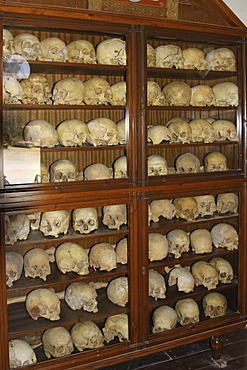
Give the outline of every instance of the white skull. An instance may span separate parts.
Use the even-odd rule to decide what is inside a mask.
[[[110,281],[108,285],[107,286],[107,298],[113,303],[119,306],[124,307],[125,307],[128,302],[128,278],[126,277],[119,277]]]
[[[194,142],[201,142],[210,143],[214,141],[215,139],[215,131],[212,125],[205,119],[194,119],[189,122],[189,124],[191,128],[191,141]]]
[[[121,204],[119,205],[114,205],[104,206],[103,209],[103,217],[102,221],[104,225],[105,225],[110,229],[115,229],[120,230],[121,225],[127,224],[127,209],[126,204]]]
[[[34,278],[38,277],[46,281],[47,276],[51,274],[50,258],[48,253],[44,250],[40,248],[37,247],[30,250],[24,255],[24,265],[25,277],[29,277]]]
[[[116,257],[117,263],[126,264],[128,263],[128,241],[127,237],[126,237],[122,239],[118,241],[118,242],[115,249],[116,253]]]
[[[123,82],[114,83],[116,84],[111,85],[112,97],[110,101],[110,104],[114,106],[115,105],[124,106],[126,105],[127,95],[127,86],[125,81],[121,81]]]
[[[193,251],[197,254],[209,253],[212,252],[213,245],[212,244],[212,237],[210,231],[209,231],[206,229],[197,229],[193,231],[192,231],[190,235],[191,246]]]
[[[15,53],[14,49],[13,42],[14,38],[13,34],[8,30],[7,29],[3,29],[3,55],[4,57]]]
[[[41,44],[38,38],[35,36],[29,33],[21,33],[14,37],[13,44],[15,52],[15,53],[20,55],[24,57],[25,59],[30,60],[35,60],[40,56],[41,50]]]
[[[71,337],[75,347],[81,352],[85,349],[90,349],[103,347],[104,345],[104,338],[102,333],[100,329],[94,322],[88,320],[81,323],[77,323],[72,327],[71,332]]]
[[[84,103],[88,105],[109,105],[112,99],[112,91],[109,83],[103,78],[98,77],[94,77],[84,82],[85,92]]]
[[[181,257],[182,253],[187,252],[189,251],[190,245],[190,241],[189,234],[185,231],[181,229],[176,229],[169,231],[167,234],[168,245],[169,249],[169,253],[173,254],[175,258],[177,258]]]
[[[114,161],[113,166],[114,177],[115,179],[122,178],[126,178],[128,177],[127,170],[127,158],[126,156],[123,156],[119,157]]]
[[[166,285],[165,281],[164,276],[157,271],[153,270],[149,270],[149,296],[155,298],[155,300],[159,299],[163,299],[166,298]]]
[[[199,308],[197,303],[194,299],[190,298],[186,298],[177,302],[175,306],[175,310],[177,314],[178,318],[178,322],[183,326],[199,323],[199,315],[200,313]]]
[[[147,105],[150,106],[162,106],[166,105],[165,97],[164,96],[159,85],[156,82],[152,81],[147,81]]]
[[[25,125],[23,133],[24,138],[26,146],[42,147],[46,147],[51,148],[59,144],[58,139],[57,132],[53,125],[45,120],[36,119],[30,121]]]
[[[216,213],[216,208],[215,197],[212,195],[204,195],[202,196],[194,196],[195,200],[196,200],[199,214],[201,217],[208,216],[212,216],[215,211]]]
[[[33,320],[38,320],[39,316],[45,318],[51,321],[56,321],[60,319],[60,301],[56,293],[50,289],[44,288],[40,288],[32,291],[27,295],[26,300],[26,307],[27,311]]]
[[[212,106],[216,105],[216,101],[213,89],[209,86],[205,85],[199,85],[191,88],[191,96],[190,105],[195,106]]]
[[[128,319],[128,315],[124,313],[120,314],[116,315],[110,316],[106,319],[105,324],[102,330],[103,330],[104,336],[106,341],[108,342],[112,341],[116,337],[118,337],[119,341],[121,342],[129,340],[129,332]]]
[[[218,71],[235,71],[236,69],[236,59],[234,54],[230,49],[226,48],[217,48],[206,53],[206,54],[205,58],[207,63],[207,67],[209,70]]]
[[[156,54],[154,48],[149,44],[147,44],[147,67],[155,67],[156,65]]]
[[[184,60],[184,68],[186,69],[190,69],[203,70],[207,69],[206,61],[205,60],[205,56],[203,51],[197,48],[193,47],[189,48],[183,49],[182,53]]]
[[[74,209],[72,215],[72,224],[74,231],[78,231],[82,234],[88,234],[92,232],[93,230],[97,230],[99,226],[98,221],[98,217],[96,208],[91,207],[89,208],[82,208]]]
[[[183,153],[185,154],[181,154],[176,158],[175,163],[175,168],[176,172],[180,174],[185,173],[196,173],[200,172],[200,161],[198,157],[192,153]]]
[[[8,287],[12,287],[14,282],[20,279],[23,269],[23,259],[22,255],[16,252],[12,251],[9,251],[5,253],[6,265],[6,284]]]
[[[45,236],[51,236],[58,237],[60,233],[67,234],[69,227],[70,215],[68,211],[66,210],[61,210],[59,211],[53,211],[43,212],[41,216],[40,230],[44,235]]]
[[[119,140],[117,127],[116,123],[112,120],[108,118],[102,118],[104,117],[100,118],[93,119],[87,122],[88,131],[87,142],[95,146],[106,145],[117,145]]]
[[[122,120],[121,120],[116,123],[117,127],[118,134],[119,140],[119,144],[123,144],[122,145],[126,144],[126,120],[124,119]]]
[[[22,87],[24,92],[23,99],[23,104],[51,104],[51,88],[49,83],[46,77],[42,75],[35,74],[31,74],[27,79],[21,81],[20,83]]]
[[[168,122],[167,121],[167,126],[171,134],[171,142],[177,142],[186,143],[190,143],[191,139],[192,132],[191,131],[191,127],[188,122],[187,120],[180,118],[182,119],[175,119]]]
[[[154,155],[148,155],[148,176],[160,176],[165,175],[168,173],[167,162],[165,158],[159,155],[152,154]]]
[[[96,63],[96,55],[94,47],[92,43],[86,40],[76,40],[67,44],[68,56],[68,61],[74,63],[97,64]]]
[[[212,153],[208,153],[204,158],[205,170],[207,172],[226,171],[228,170],[226,156],[219,152],[210,152]]]
[[[195,282],[193,276],[190,271],[189,268],[185,267],[175,267],[174,269],[173,267],[169,274],[168,283],[169,286],[177,285],[178,291],[181,291],[186,293],[193,292],[194,290]]]
[[[43,349],[47,358],[51,358],[52,357],[57,358],[69,355],[73,352],[74,349],[72,340],[69,332],[66,328],[62,327],[54,327],[56,328],[47,329],[44,333],[42,337],[42,339]]]
[[[221,194],[218,194],[217,199],[217,212],[221,213],[219,214],[224,214],[229,212],[233,213],[237,213],[238,211],[238,198],[237,194],[233,193],[225,193]]]
[[[87,124],[77,119],[67,119],[69,120],[65,120],[59,124],[56,128],[58,137],[58,140],[60,144],[66,147],[71,147],[82,146],[82,144],[86,143],[88,134],[88,129]]]
[[[83,309],[84,311],[91,312],[95,313],[98,312],[98,303],[96,299],[97,298],[97,294],[95,288],[87,283],[81,282],[75,282],[77,283],[72,283],[66,288],[64,297],[65,301],[72,310],[79,310]]]
[[[84,180],[88,181],[95,180],[100,180],[111,179],[112,177],[112,169],[107,167],[104,165],[100,163],[95,163],[90,165],[84,169]]]
[[[196,199],[193,197],[185,197],[181,198],[176,198],[172,201],[176,209],[176,217],[184,219],[188,221],[195,221],[199,214]]]
[[[152,329],[152,333],[159,333],[164,331],[173,329],[176,327],[177,323],[177,316],[176,311],[171,307],[166,305],[164,306],[160,306],[155,309],[152,316],[153,325]]]
[[[159,222],[159,219],[161,216],[165,218],[166,219],[171,219],[175,216],[176,212],[176,208],[175,207],[172,203],[172,200],[168,199],[162,199],[160,200],[155,200],[150,203],[150,214],[151,212],[150,220],[154,221],[155,222]]]
[[[238,94],[238,87],[236,84],[229,82],[223,82],[217,84],[212,87],[215,97],[216,101],[215,105],[218,106],[228,107],[229,106],[233,106],[237,107],[239,103]]]
[[[226,223],[220,223],[216,225],[211,229],[211,232],[213,244],[216,248],[225,248],[228,250],[234,250],[238,249],[239,242],[239,238],[238,233],[235,228],[231,225]]]
[[[41,216],[41,212],[33,212],[35,213],[29,214],[27,216],[30,222],[31,230],[38,230],[40,225]]]
[[[203,299],[203,305],[204,315],[213,318],[222,316],[226,314],[227,305],[227,301],[224,295],[220,293],[216,292],[214,292],[206,295]]]
[[[111,244],[103,242],[102,243],[98,243],[94,245],[90,248],[89,257],[89,263],[91,267],[95,270],[100,268],[100,271],[110,271],[116,268],[117,267],[116,254],[114,247]]]
[[[149,142],[151,142],[155,145],[162,143],[163,141],[167,141],[170,142],[172,138],[171,132],[170,132],[169,128],[161,125],[156,125],[148,128],[147,133],[147,137]]]
[[[3,100],[4,104],[21,104],[23,100],[24,92],[24,91],[20,83],[13,77],[4,77],[3,80]]]
[[[64,274],[68,272],[75,272],[79,275],[85,275],[89,274],[89,266],[88,253],[80,244],[70,242],[66,242],[61,244],[56,248],[55,257],[57,265],[60,271]]]
[[[49,37],[41,41],[40,46],[41,44],[41,52],[38,58],[38,60],[44,61],[65,62],[68,60],[68,51],[66,45],[62,40],[57,37]]]
[[[164,235],[160,233],[149,233],[148,236],[148,247],[149,259],[151,262],[154,261],[160,261],[164,259],[168,254],[168,241],[165,235]]]
[[[226,120],[216,120],[212,123],[212,127],[215,133],[215,140],[218,141],[227,141],[225,140],[234,141],[238,141],[237,130],[237,129],[234,123],[230,121]]]
[[[234,277],[233,269],[231,264],[230,263],[230,262],[223,258],[219,257],[215,257],[209,260],[210,265],[211,264],[215,267],[218,272],[219,276],[219,281],[224,284],[226,284],[231,283]]]
[[[83,103],[85,95],[85,87],[84,82],[77,78],[64,78],[55,83],[54,88],[53,86],[52,96],[53,104],[56,105],[82,105],[85,103]]]
[[[18,339],[13,339],[9,341],[9,361],[10,369],[13,369],[37,363],[37,358],[35,353],[31,346],[26,341]]]
[[[52,163],[50,167],[50,181],[53,182],[68,182],[75,181],[76,179],[76,168],[74,164],[70,161],[66,159],[59,159]]]
[[[166,45],[162,45],[158,46],[155,50],[156,56],[156,67],[167,68],[171,68],[175,67],[177,69],[183,69],[184,67],[184,61],[182,51],[178,46],[174,45],[168,45],[170,44]]]
[[[30,230],[30,223],[28,218],[26,214],[16,214],[18,215],[13,215],[5,216],[5,243],[8,245],[12,245],[19,240],[26,240],[28,237]]]
[[[198,286],[202,285],[203,286],[209,290],[215,289],[219,283],[219,276],[218,272],[214,266],[209,263],[205,261],[198,261],[193,264],[191,270],[193,276],[195,281],[195,285]]]
[[[126,65],[127,63],[126,48],[126,43],[125,41],[118,38],[113,38],[111,39],[107,39],[102,41],[97,45],[96,50],[96,54],[97,60],[99,64],[118,65]]]
[[[163,87],[162,92],[164,95],[165,99],[168,103],[168,105],[173,106],[189,106],[191,98],[191,88],[187,83],[180,81],[174,81],[169,83]]]

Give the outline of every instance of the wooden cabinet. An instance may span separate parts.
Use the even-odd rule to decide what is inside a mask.
[[[15,5],[0,5],[2,13],[2,29],[10,32],[14,38],[24,33],[32,34],[40,41],[49,38],[59,38],[66,45],[77,40],[87,40],[95,49],[103,40],[118,39],[126,44],[126,63],[114,64],[87,63],[68,60],[44,60],[40,57],[25,61],[5,55],[3,59],[3,76],[2,131],[1,228],[1,338],[0,353],[3,369],[9,369],[9,341],[16,339],[26,340],[33,346],[38,362],[29,367],[36,369],[87,369],[89,365],[93,369],[209,337],[219,338],[224,333],[245,326],[247,313],[245,264],[247,259],[245,247],[246,241],[245,137],[244,116],[246,108],[245,85],[245,29],[202,25],[199,33],[193,24],[139,18],[85,11],[76,12],[72,7],[69,13],[60,9],[41,9],[31,5],[20,11]],[[229,48],[237,60],[236,69],[219,71],[191,69],[180,66],[153,66],[147,63],[147,44],[154,50],[159,46],[171,45],[181,51],[190,48],[204,52],[220,48]],[[62,326],[70,333],[75,324],[93,321],[107,338],[101,348],[86,348],[81,352],[75,347],[69,355],[54,358],[42,344],[42,337],[47,330]],[[190,268],[200,261],[207,262],[217,256],[229,262],[234,276],[228,281],[219,281],[209,289],[199,282],[186,293],[170,281],[170,270],[177,265]],[[183,82],[191,92],[195,86],[212,87],[220,83],[230,82],[238,89],[238,103],[220,104],[192,104],[190,96],[188,103],[171,102],[162,90],[173,82]],[[187,298],[193,299],[198,306],[199,316],[197,322],[184,325],[178,322],[172,330],[156,330],[153,315],[158,306],[168,306],[174,309],[177,302]],[[26,262],[28,253],[35,248],[49,253],[51,270],[47,275],[33,278],[26,264],[18,281],[6,281],[6,266],[9,253],[18,253]],[[71,130],[64,142],[57,130],[63,121],[76,120],[76,124],[89,128],[88,122],[97,119],[111,120],[116,134],[102,134],[98,143],[83,140],[77,144]],[[200,252],[191,242],[192,232],[205,229],[211,237],[214,226],[224,224],[232,228],[237,241],[221,241],[221,246],[214,240],[206,251]],[[199,132],[203,140],[195,139],[191,123],[196,120],[209,122],[226,119],[234,124],[237,135],[223,139],[209,139],[210,133]],[[38,289],[50,289],[59,296],[60,308],[55,320],[35,306],[30,310],[26,298]],[[97,308],[80,307],[76,309],[68,304],[68,288],[78,283],[96,289]],[[88,254],[89,267],[81,273],[66,260],[62,267],[58,260],[58,248],[65,243]],[[227,301],[227,309],[224,315],[210,318],[204,314],[203,297],[212,292],[223,294]],[[67,80],[76,82],[96,81],[94,100],[85,102],[85,96],[78,102],[80,92],[59,90],[57,82]],[[183,121],[190,130],[186,139],[183,132],[162,138],[160,132],[154,141],[150,135],[150,127],[160,126],[169,128],[170,121]],[[116,83],[126,83],[126,104],[115,103],[99,90],[103,80],[110,91]],[[107,337],[107,319],[116,315],[128,320],[128,336],[122,329]],[[175,230],[181,230],[188,238],[188,248],[175,253],[169,235]],[[220,153],[226,161],[226,166],[215,171],[207,169],[206,156],[212,152]],[[197,170],[180,168],[176,160],[186,153],[196,156],[199,166]],[[13,77],[22,68],[30,69],[30,75],[14,80],[23,95],[20,97],[8,90],[7,83],[13,82]],[[237,208],[221,209],[219,202],[220,194],[233,193],[237,199]],[[171,215],[152,213],[154,203],[164,200],[173,207]],[[125,293],[118,288],[115,292],[120,301],[111,298],[107,287],[115,280],[125,281]],[[163,238],[165,252],[154,251],[155,257],[151,257],[151,235]],[[37,144],[33,135],[24,132],[32,120],[46,139]],[[95,163],[103,165],[105,173],[103,177],[89,178],[86,170]],[[164,280],[163,294],[157,286],[152,294],[150,275],[154,271]],[[63,159],[72,166],[67,174],[53,173],[54,164]],[[197,211],[180,210],[176,202],[184,198],[196,203]],[[89,207],[96,215],[93,220],[76,219],[76,212]],[[94,260],[92,249],[101,242],[110,255]],[[198,210],[199,197],[211,196],[212,210]],[[115,165],[119,157],[125,161],[126,173],[118,176]],[[161,90],[162,104],[150,89],[149,81]],[[123,257],[116,252],[120,242],[125,244]],[[115,135],[122,135],[118,143],[109,141]],[[53,128],[47,135],[44,130],[46,123]],[[54,133],[55,138],[51,146],[46,143]],[[24,224],[18,229],[13,223],[17,221]],[[116,124],[124,121],[123,132]],[[48,171],[44,176],[41,162]],[[156,157],[154,167],[149,160]],[[44,100],[44,79],[47,88]],[[38,76],[39,80],[34,83],[31,79]],[[155,163],[162,158],[162,165]],[[209,97],[201,96],[203,102]],[[159,241],[156,249],[162,247]]]

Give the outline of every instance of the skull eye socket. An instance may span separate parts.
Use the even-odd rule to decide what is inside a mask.
[[[57,172],[55,175],[55,179],[60,179],[58,180],[62,179],[62,173],[61,172]]]
[[[75,177],[74,173],[73,172],[69,172],[68,175],[69,180],[70,179],[74,179]]]
[[[56,227],[60,227],[61,225],[61,221],[55,221],[55,225]]]
[[[88,223],[90,226],[94,226],[95,224],[95,220],[91,219],[89,219]]]

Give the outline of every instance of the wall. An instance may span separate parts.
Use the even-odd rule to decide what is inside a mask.
[[[231,9],[246,26],[247,24],[247,0],[223,0]]]

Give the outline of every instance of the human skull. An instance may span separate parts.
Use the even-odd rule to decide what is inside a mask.
[[[239,238],[238,233],[235,228],[231,225],[227,223],[219,223],[214,226],[211,230],[211,232],[213,244],[216,248],[225,248],[228,250],[234,250],[238,249],[239,242]]]
[[[126,65],[127,63],[126,47],[126,43],[124,40],[117,38],[110,38],[112,39],[107,39],[102,41],[97,45],[96,50],[96,57],[99,64],[116,65]]]
[[[76,179],[76,168],[74,164],[70,161],[66,159],[59,159],[52,163],[50,167],[50,181],[53,182],[68,182],[75,181]]]
[[[127,209],[126,204],[121,204],[119,205],[114,205],[104,206],[103,209],[103,217],[102,221],[104,225],[105,225],[110,229],[115,229],[120,230],[121,225],[127,224]]]
[[[181,229],[176,229],[169,231],[167,234],[168,245],[169,249],[169,253],[173,254],[175,258],[177,258],[181,257],[182,253],[187,252],[189,251],[190,245],[190,241],[189,234],[185,231]]]
[[[69,355],[73,352],[74,348],[72,340],[69,332],[66,328],[62,327],[54,327],[56,328],[47,329],[43,334],[42,339],[43,349],[47,358],[51,358],[52,357],[57,358]]]
[[[151,269],[150,271],[149,269],[149,296],[154,298],[155,300],[159,299],[163,299],[166,298],[166,285],[165,280],[163,275],[157,271]]]
[[[113,303],[119,305],[117,306],[125,307],[128,302],[128,278],[126,277],[119,277],[110,281],[108,285],[107,286],[107,291],[106,289],[107,294],[107,298]]]
[[[165,305],[164,306],[160,306],[155,309],[152,316],[153,325],[152,329],[152,333],[158,333],[175,328],[177,324],[177,316],[176,312],[172,307]]]
[[[193,276],[195,281],[195,285],[197,286],[201,285],[208,289],[209,290],[215,289],[219,283],[219,276],[218,272],[214,266],[209,263],[205,261],[198,261],[193,264],[191,270]]]
[[[119,140],[117,127],[116,123],[112,120],[108,118],[102,118],[104,117],[100,118],[93,119],[87,122],[88,132],[87,138],[87,142],[95,146],[108,145],[117,145]]]
[[[171,219],[175,216],[176,212],[176,208],[175,207],[172,203],[172,200],[170,199],[162,199],[160,200],[153,200],[150,204],[150,214],[151,212],[150,220],[154,221],[155,222],[159,222],[159,219],[161,216],[165,218],[166,219]]]
[[[110,104],[114,106],[115,105],[124,106],[126,105],[127,93],[127,86],[125,81],[121,81],[123,82],[114,83],[116,84],[111,85],[112,97],[110,101]]]
[[[88,252],[80,244],[70,242],[66,242],[61,244],[56,248],[55,257],[57,265],[60,271],[64,274],[68,272],[75,272],[80,276],[89,274],[89,267]]]
[[[147,81],[147,105],[150,106],[162,106],[166,105],[166,103],[164,95],[163,95],[160,87],[159,84],[154,81]]]
[[[233,106],[237,107],[239,103],[238,94],[238,87],[236,84],[229,82],[223,82],[217,84],[212,87],[215,97],[216,101],[215,105],[218,106],[228,107],[229,106]]]
[[[59,211],[53,211],[43,212],[41,216],[40,230],[44,235],[45,236],[51,236],[58,237],[60,233],[67,234],[69,227],[70,215],[68,211],[66,210],[61,210]]]
[[[156,67],[167,68],[171,68],[175,67],[177,69],[183,69],[184,67],[184,60],[181,48],[175,45],[171,45],[167,44],[169,45],[162,45],[158,46],[155,50],[156,58]]]
[[[46,165],[42,163],[40,163],[40,173],[36,175],[34,182],[37,183],[49,183],[50,181],[50,175],[48,169]]]
[[[194,142],[201,142],[210,143],[214,141],[215,139],[215,131],[212,125],[205,119],[194,119],[189,122],[189,124],[191,128],[191,141]]]
[[[60,38],[56,37],[49,37],[41,41],[40,46],[41,44],[41,52],[38,58],[38,60],[43,61],[66,62],[68,59],[68,51],[65,43]]]
[[[23,100],[24,95],[24,91],[22,87],[20,82],[19,82],[13,77],[3,77],[3,100],[4,104],[21,104]]]
[[[210,231],[209,231],[206,229],[197,229],[193,231],[192,231],[190,235],[191,246],[193,251],[197,254],[209,253],[212,252],[212,247],[213,249],[212,242],[212,237]]]
[[[180,174],[189,173],[195,173],[200,172],[200,161],[198,157],[192,153],[183,153],[185,154],[181,154],[176,158],[175,163],[175,168],[176,172]]]
[[[24,255],[24,265],[25,277],[29,277],[34,278],[38,277],[45,281],[46,281],[47,277],[47,276],[51,274],[50,259],[49,255],[46,251],[42,249],[37,247],[30,250]]]
[[[176,217],[184,219],[188,221],[195,221],[199,214],[196,199],[193,197],[184,197],[180,198],[176,198],[172,201],[176,209]]]
[[[86,40],[77,40],[73,41],[68,44],[67,43],[68,57],[68,61],[74,63],[97,64],[96,63],[96,55],[94,47],[92,43]]]
[[[111,179],[112,177],[112,169],[100,163],[95,163],[88,166],[84,169],[84,180],[89,181],[96,180],[100,180]]]
[[[189,268],[185,267],[173,267],[169,273],[168,284],[170,286],[177,285],[178,291],[181,291],[187,293],[194,291],[195,282],[193,276],[190,271]]]
[[[94,245],[90,248],[89,257],[89,263],[91,267],[95,270],[100,268],[100,271],[110,271],[116,268],[117,267],[116,254],[114,247],[111,244],[104,242],[100,243],[98,243]]]
[[[206,53],[205,60],[206,58],[207,67],[209,70],[218,71],[235,71],[236,69],[236,58],[234,54],[230,49],[226,48],[217,48]]]
[[[151,142],[155,145],[162,143],[162,141],[166,141],[170,142],[172,138],[169,128],[162,125],[156,125],[148,128],[147,133],[147,137],[149,142]]]
[[[186,69],[190,69],[203,70],[207,69],[206,61],[205,60],[205,56],[203,51],[197,48],[193,47],[189,48],[187,48],[182,50],[182,53],[184,61],[184,68]]]
[[[71,336],[74,346],[81,352],[85,349],[90,349],[99,348],[104,346],[104,338],[102,333],[100,329],[94,322],[87,320],[81,323],[77,323],[72,327],[71,332]]]
[[[168,124],[166,124],[171,134],[171,142],[177,142],[186,143],[190,143],[192,138],[191,136],[192,134],[191,127],[188,122],[187,120],[180,118],[182,119],[173,120],[166,123]]]
[[[228,170],[227,163],[227,158],[222,153],[218,152],[210,152],[212,153],[208,153],[204,158],[204,167],[206,172],[227,171]]]
[[[12,33],[8,30],[7,29],[3,29],[3,55],[4,57],[9,55],[14,54],[15,50],[14,49],[13,43],[14,37]]]
[[[223,258],[219,257],[214,257],[209,260],[209,263],[213,265],[216,269],[217,270],[219,275],[219,279],[220,283],[226,284],[231,283],[234,277],[233,269],[231,264],[230,263],[230,262]]]
[[[61,122],[56,128],[59,143],[64,146],[67,147],[73,147],[82,146],[82,144],[86,143],[88,134],[88,126],[83,122],[77,119],[69,119]]]
[[[114,177],[115,179],[122,178],[126,178],[128,177],[127,170],[127,157],[125,156],[121,156],[116,159],[113,164],[113,169]]]
[[[210,86],[206,85],[199,85],[191,88],[191,96],[190,105],[195,106],[212,106],[216,105],[216,102],[214,92],[212,88]]]
[[[199,308],[197,303],[194,299],[190,298],[185,298],[187,299],[180,300],[176,303],[175,308],[176,314],[177,312],[178,322],[183,326],[199,323],[199,315],[200,313]]]
[[[84,103],[88,105],[109,105],[112,99],[112,91],[109,83],[103,78],[98,77],[94,77],[84,82],[85,92]]]
[[[52,92],[52,96],[53,104],[56,105],[82,105],[85,103],[83,103],[85,95],[85,87],[84,82],[77,78],[65,78],[56,82],[53,88]]]
[[[116,315],[110,316],[106,319],[105,324],[102,330],[106,341],[107,343],[111,341],[116,337],[118,337],[119,341],[121,342],[129,340],[129,332],[128,319],[128,315],[124,313],[120,314]]]
[[[19,240],[26,240],[28,237],[30,230],[30,223],[28,218],[26,214],[17,214],[15,215],[6,215],[5,218],[5,243],[8,245],[12,245]]]
[[[126,264],[128,263],[128,241],[127,237],[126,237],[122,239],[118,241],[118,242],[115,249],[116,253],[116,257],[117,263]]]
[[[31,74],[27,79],[21,81],[20,83],[23,89],[24,93],[22,101],[23,101],[23,104],[51,104],[51,88],[49,83],[46,77],[42,75],[35,74]]]
[[[149,44],[147,44],[147,67],[155,67],[156,65],[156,54],[154,48]]]
[[[218,141],[227,141],[225,140],[234,141],[238,141],[237,130],[237,129],[234,123],[230,121],[226,120],[216,120],[212,123],[212,127],[215,133],[215,140]]]
[[[221,214],[224,214],[229,212],[231,213],[235,213],[235,215],[238,211],[238,198],[237,194],[233,193],[225,193],[221,194],[218,194],[217,199],[217,212]]]
[[[25,125],[23,133],[24,138],[25,142],[26,145],[32,147],[32,146],[37,147],[46,147],[51,148],[59,144],[58,139],[57,132],[53,125],[45,120],[36,119],[30,121]]]
[[[126,144],[126,120],[124,119],[122,120],[121,120],[116,123],[117,127],[118,134],[119,140],[119,144],[123,145]]]
[[[165,99],[168,103],[168,105],[173,106],[189,106],[191,98],[191,88],[187,83],[180,81],[174,81],[169,83],[163,87],[162,92],[164,95]]]
[[[159,261],[164,259],[168,254],[168,241],[165,235],[164,235],[160,233],[149,233],[148,236],[148,243],[149,259],[151,262],[154,261]]]
[[[82,208],[74,209],[72,215],[72,224],[74,231],[78,231],[82,234],[88,234],[92,232],[93,230],[97,230],[99,226],[98,221],[98,217],[96,208],[90,207],[88,208]]]
[[[152,154],[154,155],[148,155],[148,176],[160,176],[165,175],[168,173],[167,162],[165,158],[159,155]]]
[[[37,358],[35,353],[31,346],[26,341],[19,339],[13,339],[9,341],[9,361],[10,369],[13,369],[37,363]]]
[[[71,283],[66,289],[64,298],[69,307],[73,310],[79,310],[83,309],[84,311],[91,312],[95,313],[98,312],[98,303],[96,299],[97,298],[97,294],[95,289],[93,286],[83,282],[77,282],[75,283]]]
[[[220,293],[216,292],[214,292],[206,295],[203,299],[203,305],[204,315],[213,318],[222,316],[226,314],[227,305],[227,301],[224,295]]]
[[[35,212],[31,214],[29,214],[27,215],[28,219],[29,219],[30,223],[31,230],[38,230],[39,228],[41,216],[41,212]]]
[[[38,320],[39,316],[45,318],[51,321],[56,321],[60,319],[60,301],[57,295],[53,290],[46,288],[39,288],[32,291],[27,295],[26,300],[26,307],[27,311],[33,320]]]
[[[215,197],[212,195],[203,195],[201,196],[194,196],[195,199],[197,203],[198,211],[198,212],[201,217],[208,216],[212,216],[216,210],[216,206]]]
[[[22,255],[16,252],[12,251],[7,251],[9,252],[5,252],[6,266],[6,284],[8,287],[12,287],[14,282],[20,279],[23,269],[23,259]]]
[[[15,53],[20,55],[24,57],[25,59],[30,60],[35,60],[40,56],[41,50],[41,44],[38,38],[35,36],[29,33],[21,33],[14,37],[13,44],[15,52]]]

